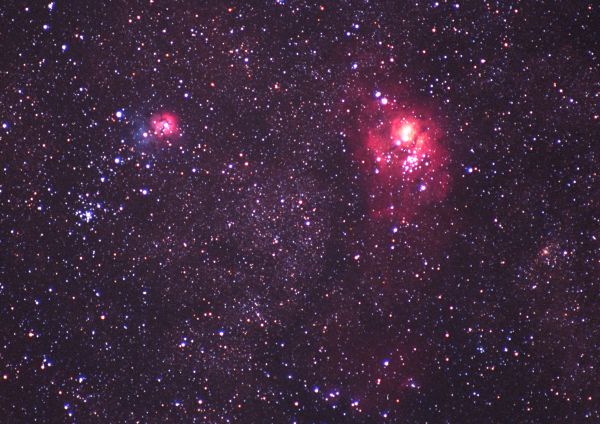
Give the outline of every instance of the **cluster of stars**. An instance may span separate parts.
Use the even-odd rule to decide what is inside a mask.
[[[2,9],[0,165],[0,422],[42,422],[329,423],[600,422],[597,396],[600,258],[599,196],[597,4],[575,1],[558,6],[545,2],[397,2],[349,0],[318,3],[285,0],[237,3],[151,0],[107,7],[100,2],[7,2]]]

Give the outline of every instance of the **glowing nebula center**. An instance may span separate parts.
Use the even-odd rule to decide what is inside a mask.
[[[151,125],[152,131],[154,135],[160,138],[166,137],[170,137],[176,135],[178,131],[178,121],[177,116],[173,114],[168,112],[163,112],[155,114],[151,117]]]
[[[396,138],[396,144],[399,145],[409,142],[413,141],[413,139],[415,134],[415,130],[414,125],[409,123],[404,123],[401,127],[396,129],[393,131]]]

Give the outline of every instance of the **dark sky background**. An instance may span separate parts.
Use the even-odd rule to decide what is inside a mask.
[[[0,6],[0,418],[1,423],[600,423],[598,368],[600,361],[600,148],[598,3],[590,1],[290,1],[70,1],[42,2],[6,0]]]

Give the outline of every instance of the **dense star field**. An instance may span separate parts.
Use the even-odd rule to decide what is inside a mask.
[[[599,5],[592,1],[293,1],[28,1],[4,0],[0,10],[0,423],[600,423],[600,128]]]

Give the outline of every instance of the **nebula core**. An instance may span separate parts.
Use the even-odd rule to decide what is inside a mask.
[[[156,137],[160,139],[173,137],[177,135],[179,130],[178,125],[178,119],[176,115],[172,113],[168,112],[161,112],[152,115],[150,121],[152,132]]]

